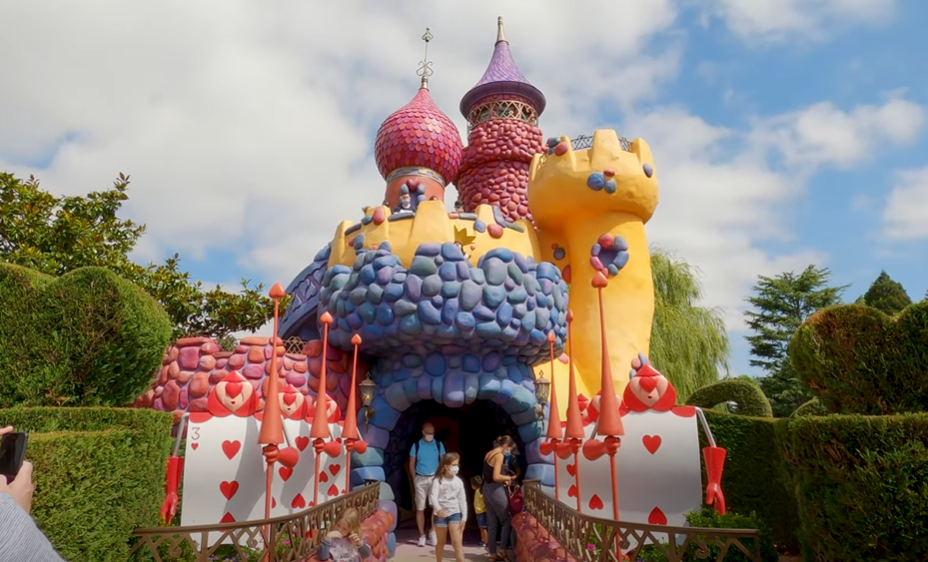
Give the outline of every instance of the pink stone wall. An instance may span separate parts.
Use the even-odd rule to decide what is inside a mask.
[[[275,348],[268,337],[245,337],[232,352],[223,352],[212,338],[192,337],[179,339],[165,354],[162,366],[150,390],[136,400],[133,406],[173,412],[176,424],[185,412],[207,411],[207,393],[232,370],[237,370],[253,384],[259,395],[259,411],[264,407],[264,393],[271,368],[270,358]],[[302,354],[285,353],[282,340],[278,339],[276,349],[281,389],[289,383],[305,395],[316,396],[319,388],[322,363],[322,342],[318,340],[306,342]],[[345,353],[330,346],[327,352],[327,389],[343,411],[346,407],[350,384],[351,353]],[[367,371],[367,364],[359,361],[358,376],[360,381]]]
[[[523,121],[512,119],[494,119],[477,124],[470,132],[462,163],[455,183],[466,210],[471,213],[478,204],[490,204],[500,207],[506,220],[513,221],[523,218],[531,219],[526,192],[529,175],[529,168],[533,155],[544,151],[543,135],[541,130]]]

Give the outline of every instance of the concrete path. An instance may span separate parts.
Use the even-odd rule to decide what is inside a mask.
[[[397,529],[397,545],[395,555],[392,561],[397,562],[422,562],[435,560],[435,547],[426,546],[421,548],[417,546],[418,532],[414,527],[407,526]],[[475,533],[466,532],[464,536],[464,557],[467,562],[484,562],[488,561],[488,556],[483,548],[479,546],[479,536]],[[453,550],[449,542],[443,552],[443,562],[455,562]]]

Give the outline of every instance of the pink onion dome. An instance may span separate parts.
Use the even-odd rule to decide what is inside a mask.
[[[445,185],[452,182],[456,176],[462,160],[463,146],[458,130],[450,119],[434,104],[427,87],[422,87],[409,103],[392,114],[382,123],[376,136],[375,147],[375,159],[380,173],[386,179],[391,172],[403,167],[420,167],[427,168],[441,175]]]

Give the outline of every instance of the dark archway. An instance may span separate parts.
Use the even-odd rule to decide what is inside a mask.
[[[516,442],[520,451],[524,451],[524,445],[519,436],[516,425],[502,407],[493,401],[482,399],[455,409],[431,400],[416,402],[402,413],[392,433],[385,455],[384,468],[388,482],[395,492],[397,505],[406,511],[412,509],[412,499],[404,467],[413,444],[419,437],[422,425],[428,420],[436,426],[436,437],[444,444],[447,451],[460,453],[461,457],[460,477],[464,480],[469,494],[468,500],[472,510],[473,502],[469,484],[471,476],[482,474],[483,455],[491,448],[496,437],[509,434]],[[518,457],[522,473],[525,474],[527,464],[523,454]]]

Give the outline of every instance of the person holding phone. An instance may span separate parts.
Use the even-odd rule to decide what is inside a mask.
[[[0,475],[0,562],[64,562],[30,516],[34,491],[33,474],[33,466],[29,461],[24,461],[11,481],[8,477]],[[14,431],[12,427],[0,428],[0,439]]]
[[[339,562],[360,562],[371,556],[371,550],[361,537],[361,520],[359,512],[353,508],[349,508],[342,512],[334,524],[332,530],[327,533],[317,552],[317,558],[322,561]]]

